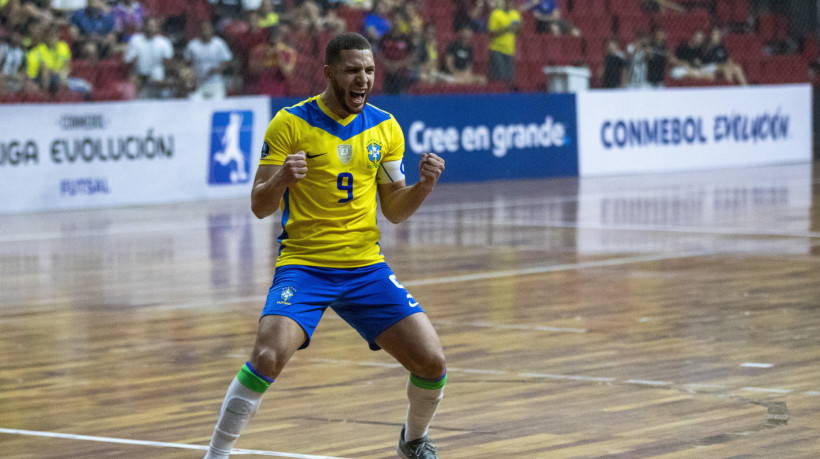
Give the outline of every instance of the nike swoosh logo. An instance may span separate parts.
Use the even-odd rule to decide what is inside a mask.
[[[310,153],[306,153],[306,158],[310,159],[322,156],[326,154],[328,153],[324,153],[315,155],[311,155]]]

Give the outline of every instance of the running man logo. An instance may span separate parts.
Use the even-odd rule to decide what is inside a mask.
[[[253,124],[253,111],[231,111],[229,112],[214,112],[212,119],[211,140],[208,183],[212,185],[235,184],[247,183],[250,179],[250,160]]]

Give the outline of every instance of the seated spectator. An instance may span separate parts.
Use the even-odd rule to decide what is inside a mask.
[[[167,89],[166,72],[173,55],[173,47],[170,40],[159,33],[160,29],[158,19],[150,18],[145,21],[144,32],[135,34],[128,43],[124,56],[124,62],[134,65],[132,70],[139,98],[162,98]]]
[[[282,41],[282,31],[279,27],[271,30],[267,41],[256,46],[251,52],[248,68],[248,86],[250,93],[278,97],[285,96],[287,87],[286,82],[293,72],[297,59],[297,51]]]
[[[703,68],[705,73],[715,73],[723,75],[729,84],[737,84],[745,86],[748,84],[742,67],[729,57],[728,50],[722,42],[722,31],[717,27],[712,30],[710,40],[705,46],[703,54]]]
[[[649,85],[654,88],[659,88],[663,87],[666,74],[666,70],[668,57],[668,52],[666,42],[666,31],[661,28],[657,28],[653,31],[649,49],[649,54],[647,62],[647,77]]]
[[[466,26],[470,27],[475,32],[486,32],[489,12],[492,8],[491,4],[491,0],[455,0],[454,5],[453,30],[457,31]]]
[[[87,6],[87,0],[50,0],[50,9],[59,13],[70,16],[70,14],[74,12]],[[46,8],[46,5],[41,5],[40,8]]]
[[[412,27],[411,35],[412,51],[415,57],[415,68],[418,73],[419,80],[429,83],[434,83],[442,80],[444,75],[438,70],[439,56],[435,24],[429,23],[425,24],[415,23]]]
[[[458,84],[486,84],[487,81],[485,76],[473,73],[474,49],[472,44],[473,32],[469,26],[465,24],[458,32],[456,40],[448,44],[445,55],[445,70],[451,78],[451,82]]]
[[[375,49],[382,38],[391,28],[390,14],[393,8],[389,0],[378,0],[373,9],[364,19],[363,28],[363,34],[371,43]]]
[[[410,0],[396,9],[393,14],[393,27],[397,28],[400,33],[407,35],[411,34],[415,30],[421,31],[424,26],[424,19],[419,15],[415,1]]]
[[[113,16],[105,11],[105,6],[101,0],[88,0],[87,7],[78,10],[73,13],[71,17],[71,35],[77,50],[81,48],[85,42],[90,41],[95,43],[102,57],[106,57],[113,52],[117,41],[114,31],[115,22]]]
[[[114,20],[114,30],[117,34],[120,42],[127,42],[131,36],[143,30],[143,25],[147,12],[138,1],[132,0],[120,0],[111,10]]]
[[[247,12],[247,26],[245,31],[234,37],[232,45],[237,58],[239,62],[240,71],[242,75],[247,74],[247,68],[249,57],[252,51],[256,46],[266,42],[269,35],[268,29],[262,27],[258,10],[252,10]]]
[[[536,32],[543,33],[551,32],[557,36],[568,34],[575,36],[580,36],[580,30],[570,22],[562,18],[561,11],[558,0],[532,0],[522,6],[522,11],[532,10],[533,15],[536,20]]]
[[[694,32],[689,41],[681,42],[677,48],[673,56],[670,56],[670,60],[673,66],[670,72],[671,77],[677,79],[687,78],[715,80],[716,67],[703,67],[705,37],[704,32],[699,30]]]
[[[18,31],[12,31],[6,39],[0,42],[0,93],[5,93],[23,91],[31,86],[26,74],[26,68],[27,52],[23,44],[23,39],[22,34]]]
[[[627,46],[627,53],[628,59],[627,63],[625,80],[626,82],[625,87],[633,89],[645,89],[650,87],[648,79],[648,62],[651,51],[651,43],[650,38],[646,31],[642,30],[637,30],[635,34],[635,40]]]
[[[258,26],[264,29],[266,29],[278,26],[280,22],[280,14],[275,10],[275,6],[272,0],[263,0],[260,4],[258,11],[257,9]]]
[[[186,47],[183,55],[186,61],[192,65],[196,80],[196,90],[189,97],[196,99],[225,99],[227,91],[222,74],[229,66],[233,58],[232,53],[222,38],[215,36],[213,27],[210,22],[203,22],[200,27],[200,35],[190,41]]]
[[[625,54],[620,48],[620,44],[616,38],[607,39],[602,82],[602,87],[610,89],[619,88],[623,88],[624,75],[624,71],[626,67],[626,58]]]
[[[412,85],[418,78],[418,72],[414,70],[413,66],[414,62],[414,56],[412,52],[412,45],[407,36],[400,34],[396,29],[390,29],[382,38],[378,46],[376,56],[384,68],[384,84],[383,89],[386,94],[399,94]]]
[[[59,30],[54,26],[50,26],[46,32],[44,41],[30,51],[27,58],[27,77],[36,82],[40,88],[53,94],[64,89],[78,92],[88,95],[92,89],[90,83],[80,79],[69,77],[72,56],[68,44],[59,38]]]

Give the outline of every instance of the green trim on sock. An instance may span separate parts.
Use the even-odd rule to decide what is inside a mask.
[[[410,382],[417,387],[428,390],[436,390],[440,389],[444,387],[447,380],[447,373],[439,380],[434,381],[425,379],[418,377],[411,373],[410,376]]]
[[[236,377],[241,384],[249,390],[262,394],[270,387],[271,383],[259,377],[245,365],[243,365]]]

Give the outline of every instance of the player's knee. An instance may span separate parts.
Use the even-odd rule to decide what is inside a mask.
[[[427,353],[416,363],[416,368],[412,369],[412,373],[419,377],[426,379],[435,380],[440,378],[446,373],[446,360],[443,351],[439,350],[439,351]]]
[[[255,348],[251,357],[251,363],[257,371],[271,379],[276,379],[284,367],[288,357],[283,353],[269,347]]]

